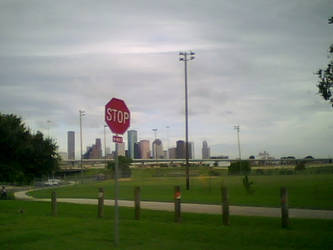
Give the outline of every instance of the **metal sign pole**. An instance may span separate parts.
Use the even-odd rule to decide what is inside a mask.
[[[115,98],[112,98],[105,106],[105,123],[109,126],[111,130],[116,136],[113,137],[113,142],[115,142],[115,148],[116,146],[115,155],[115,160],[114,177],[115,183],[114,206],[115,210],[114,227],[114,238],[115,246],[118,246],[119,242],[119,217],[118,202],[119,188],[118,179],[119,175],[118,172],[119,164],[118,149],[119,151],[118,143],[122,143],[122,137],[118,137],[117,134],[124,134],[130,125],[130,112],[127,106],[123,100]]]
[[[118,201],[118,164],[119,166],[118,157],[118,151],[117,142],[115,142],[115,148],[116,146],[115,155],[115,177],[114,175],[115,181],[115,218],[114,223],[115,221],[114,228],[114,235],[115,245],[118,246],[119,242],[119,220]]]

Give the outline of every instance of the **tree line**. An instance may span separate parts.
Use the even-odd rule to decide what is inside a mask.
[[[39,178],[53,174],[57,170],[58,166],[59,156],[56,151],[57,147],[56,143],[50,138],[45,138],[43,134],[39,131],[32,133],[30,129],[26,127],[21,118],[13,114],[4,114],[0,113],[0,182],[23,184],[30,184],[35,178]]]

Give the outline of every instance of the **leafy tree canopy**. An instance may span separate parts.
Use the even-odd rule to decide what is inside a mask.
[[[333,88],[333,44],[332,44],[329,49],[329,55],[330,61],[327,66],[326,69],[319,69],[316,74],[319,78],[319,82],[317,86],[319,90],[319,94],[325,99],[323,100],[329,100],[332,104],[332,108],[333,106],[333,100],[332,96]],[[329,24],[333,24],[333,18],[332,16],[329,20]]]
[[[21,183],[30,183],[36,177],[40,177],[53,173],[58,167],[58,162],[59,158],[56,152],[57,146],[50,138],[44,138],[43,134],[39,131],[34,134],[25,126],[20,118],[12,114],[0,114],[0,182]]]
[[[130,165],[133,161],[132,159],[124,156],[118,156],[119,172],[118,177],[123,178],[127,178],[131,176],[131,172]],[[113,176],[114,178],[115,166],[115,161],[109,161],[107,167],[107,168],[111,170]]]

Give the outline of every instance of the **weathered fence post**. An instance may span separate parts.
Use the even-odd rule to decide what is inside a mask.
[[[55,216],[57,215],[57,211],[56,196],[56,192],[54,191],[52,191],[51,196],[51,203],[52,215]]]
[[[283,187],[282,186],[280,190],[281,206],[281,222],[282,228],[287,228],[289,225],[289,221],[288,204],[288,193],[287,188]]]
[[[141,192],[140,187],[135,187],[134,191],[135,201],[135,219],[138,220],[140,219],[140,208]]]
[[[174,194],[175,206],[175,222],[181,222],[181,197],[180,186],[175,186]]]
[[[228,191],[227,187],[226,187],[222,185],[221,189],[222,199],[222,215],[223,225],[230,225],[229,214],[229,200]]]
[[[99,188],[98,199],[98,217],[101,218],[104,216],[104,190],[103,188]]]

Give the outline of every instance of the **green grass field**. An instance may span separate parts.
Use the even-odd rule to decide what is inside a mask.
[[[142,219],[138,221],[133,220],[134,213],[132,208],[120,208],[120,244],[117,249],[249,249],[257,250],[264,249],[332,249],[333,241],[333,220],[292,219],[290,229],[281,229],[279,218],[246,217],[231,216],[231,226],[223,226],[221,222],[221,216],[183,213],[181,225],[173,222],[173,213],[142,210]],[[114,249],[113,238],[113,216],[114,212],[112,207],[105,207],[105,218],[97,218],[97,207],[92,205],[58,204],[58,217],[51,217],[50,203],[20,201],[0,201],[0,249]],[[23,209],[23,213],[18,212]]]
[[[289,206],[296,208],[333,209],[333,174],[293,175],[276,175],[250,176],[250,181],[254,182],[253,187],[254,193],[248,194],[243,186],[242,180],[243,176],[230,176],[226,175],[211,177],[207,175],[207,170],[201,169],[197,169],[196,176],[190,178],[191,187],[188,192],[185,188],[185,177],[171,177],[167,175],[174,175],[183,173],[182,170],[166,169],[134,169],[132,178],[128,180],[122,180],[120,183],[120,199],[133,200],[133,192],[135,186],[140,186],[142,191],[142,200],[155,201],[173,201],[173,190],[175,185],[180,185],[182,192],[182,201],[185,202],[215,204],[219,204],[221,199],[220,188],[221,184],[225,185],[229,188],[230,203],[233,205],[245,205],[258,206],[279,207],[280,203],[280,187],[284,186],[288,188],[289,196]],[[103,187],[105,191],[105,197],[109,199],[113,198],[114,190],[114,183],[111,179],[107,181],[95,182],[65,187],[57,188],[57,196],[65,198],[97,198],[98,188]],[[31,193],[34,197],[43,198],[49,198],[51,189],[36,191]],[[153,176],[165,176],[163,177],[151,177]]]

